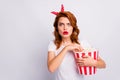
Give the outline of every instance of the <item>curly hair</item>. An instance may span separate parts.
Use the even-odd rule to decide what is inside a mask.
[[[61,17],[67,17],[68,18],[70,22],[72,27],[73,27],[73,31],[70,37],[73,44],[74,43],[80,44],[78,40],[78,36],[80,32],[80,30],[78,29],[76,17],[70,12],[69,11],[65,11],[63,12],[59,12],[56,17],[53,25],[54,27],[54,34],[55,38],[54,42],[57,47],[57,50],[59,48],[62,41],[62,37],[60,35],[58,31],[58,22]]]

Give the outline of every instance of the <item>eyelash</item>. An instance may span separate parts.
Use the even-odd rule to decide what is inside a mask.
[[[64,25],[62,24],[64,23],[61,23],[57,25],[61,26]]]
[[[71,26],[71,24],[69,23],[66,25]]]
[[[60,26],[65,25],[63,23],[59,23],[61,24],[57,24]],[[71,26],[71,24],[69,23],[66,24],[69,26]]]

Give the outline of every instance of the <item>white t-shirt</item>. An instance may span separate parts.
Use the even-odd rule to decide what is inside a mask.
[[[77,71],[77,66],[75,60],[73,52],[68,51],[63,60],[61,64],[57,70],[56,69],[55,75],[55,79],[53,80],[85,80],[84,77],[84,75],[79,74],[78,69]],[[57,54],[58,56],[59,52],[66,46],[61,46],[60,48],[56,50],[56,46],[52,40],[49,44],[48,49],[48,51],[54,51],[56,56]],[[91,46],[85,41],[80,41],[80,43],[83,48],[87,48]]]

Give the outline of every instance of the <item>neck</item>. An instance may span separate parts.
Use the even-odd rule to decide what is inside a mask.
[[[62,43],[64,44],[73,42],[70,40],[72,39],[62,39]]]

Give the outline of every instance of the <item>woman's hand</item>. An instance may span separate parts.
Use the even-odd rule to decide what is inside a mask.
[[[68,46],[67,44],[65,48],[69,51],[78,52],[80,52],[84,49],[78,44],[68,44]]]
[[[91,57],[87,55],[83,56],[83,58],[78,58],[76,59],[77,65],[84,66],[96,66],[97,60],[95,60]]]

